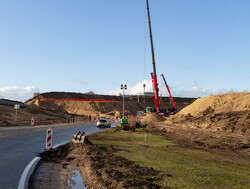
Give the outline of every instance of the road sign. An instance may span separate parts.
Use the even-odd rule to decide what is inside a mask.
[[[20,104],[14,104],[14,109],[17,109],[15,110],[20,109]]]

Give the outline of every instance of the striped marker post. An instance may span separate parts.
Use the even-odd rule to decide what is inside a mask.
[[[46,139],[46,148],[44,149],[48,150],[52,149],[52,133],[54,131],[50,128],[48,130],[47,128]]]
[[[34,124],[34,116],[32,116],[31,121],[31,125],[33,128]]]

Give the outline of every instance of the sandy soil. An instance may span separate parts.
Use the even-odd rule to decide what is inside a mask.
[[[151,132],[171,138],[180,141],[180,143],[187,144],[205,149],[213,149],[220,151],[228,150],[229,152],[250,155],[250,93],[235,93],[231,94],[210,96],[196,100],[195,102],[188,106],[172,117],[164,120],[155,114],[149,115],[142,119],[142,124],[147,125],[147,129]]]
[[[217,95],[213,96],[211,95],[207,97],[195,100],[195,102],[183,109],[173,117],[169,119],[167,119],[165,123],[170,126],[173,125],[180,127],[191,128],[195,128],[203,130],[217,131],[221,131],[231,133],[236,133],[244,135],[250,135],[250,93],[232,93],[234,94]]]

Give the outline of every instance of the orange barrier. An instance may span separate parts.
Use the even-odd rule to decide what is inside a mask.
[[[110,100],[102,99],[40,99],[40,101],[92,101],[107,102],[114,102],[115,100],[114,99]]]

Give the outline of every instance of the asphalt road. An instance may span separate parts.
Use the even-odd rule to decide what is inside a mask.
[[[18,188],[19,180],[24,170],[31,160],[36,156],[36,152],[40,152],[44,150],[45,146],[46,130],[50,127],[48,126],[37,126],[32,128],[30,127],[22,127],[0,127],[0,189],[14,189]],[[71,140],[73,135],[80,131],[84,131],[87,135],[93,133],[102,131],[104,129],[99,129],[96,127],[96,123],[89,125],[82,123],[77,124],[63,125],[50,126],[53,130],[53,139],[52,146],[53,146],[65,143]]]

